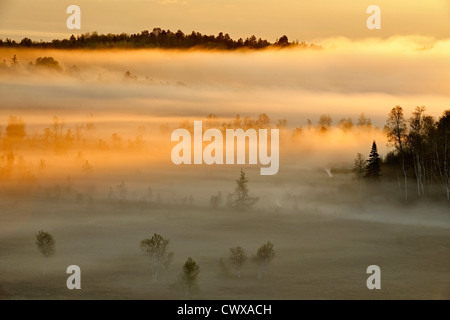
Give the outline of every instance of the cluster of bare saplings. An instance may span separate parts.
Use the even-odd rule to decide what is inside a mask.
[[[174,253],[169,251],[169,240],[160,235],[155,233],[152,237],[141,241],[140,247],[144,254],[149,258],[152,281],[155,283],[165,281],[168,269],[173,260]],[[200,267],[190,256],[182,267],[177,279],[177,286],[183,296],[189,298],[194,290],[198,290],[198,279],[200,272]],[[257,279],[261,280],[269,265],[275,256],[274,246],[271,242],[267,242],[258,249],[252,260],[257,265]],[[44,258],[44,266],[43,277],[46,273],[47,260],[55,254],[55,241],[53,236],[48,232],[41,230],[36,235],[36,244],[38,249]],[[243,248],[239,246],[230,249],[230,253],[228,261],[236,271],[237,278],[241,278],[241,270],[247,261],[247,257]],[[224,259],[220,259],[220,264],[225,267]]]
[[[140,242],[140,247],[144,254],[149,258],[152,281],[154,282],[165,281],[167,272],[174,258],[174,253],[169,250],[169,240],[156,233],[150,238],[145,239]],[[189,256],[177,278],[177,286],[184,297],[190,297],[191,293],[198,288],[198,277],[200,272],[200,268],[196,262]],[[236,187],[233,193],[230,194],[229,200],[231,206],[243,211],[250,209],[258,199],[249,195],[248,182],[245,172],[241,170],[240,176],[236,181]],[[257,279],[261,280],[266,272],[271,262],[275,257],[274,244],[268,241],[259,248],[256,253],[251,259],[257,267]],[[241,278],[241,271],[248,259],[244,249],[239,246],[230,248],[230,254],[227,260],[220,259],[220,266],[226,271],[226,275],[230,276],[228,264],[235,270],[235,274],[237,278]],[[47,260],[55,254],[55,241],[53,236],[48,232],[40,230],[36,236],[36,243],[37,247],[44,258],[44,277],[46,273]]]
[[[450,199],[450,146],[449,142],[450,110],[446,110],[438,120],[426,114],[424,107],[417,107],[409,119],[406,119],[402,108],[398,106],[393,108],[389,114],[383,129],[393,149],[383,158],[378,156],[376,144],[371,141],[372,149],[368,160],[360,153],[356,158],[354,171],[359,179],[365,177],[372,181],[397,181],[399,193],[405,200],[430,196]],[[75,124],[70,128],[61,118],[54,117],[52,124],[39,132],[29,133],[23,119],[11,115],[4,130],[0,129],[0,143],[2,150],[0,154],[0,177],[5,181],[17,178],[29,182],[36,182],[36,172],[44,172],[47,162],[44,156],[31,166],[29,161],[25,161],[24,151],[32,151],[34,155],[41,154],[45,151],[51,151],[58,156],[72,156],[80,171],[90,174],[95,170],[95,163],[86,158],[84,151],[111,152],[135,151],[137,158],[150,150],[155,151],[162,146],[145,140],[146,126],[140,126],[135,137],[125,139],[115,132],[108,138],[98,138],[95,133],[96,125],[92,115],[86,122]],[[322,115],[315,125],[308,119],[306,127],[288,128],[287,119],[280,119],[274,124],[267,114],[263,113],[254,118],[237,116],[230,120],[225,121],[212,114],[208,115],[204,124],[204,130],[211,128],[219,128],[223,130],[230,128],[270,128],[275,127],[283,131],[281,139],[291,139],[292,143],[301,145],[303,137],[307,134],[316,134],[321,137],[332,133],[333,121],[329,115]],[[341,119],[335,128],[349,134],[354,130],[382,130],[372,126],[371,121],[362,114],[355,125],[351,118]],[[169,124],[162,124],[158,129],[162,136],[170,136]],[[126,183],[122,182],[116,189],[122,199],[126,193]],[[211,205],[216,208],[222,199],[220,194],[211,197]],[[192,121],[184,121],[176,126],[192,130]],[[416,184],[415,193],[409,192],[411,182]],[[109,197],[113,194],[110,188]]]

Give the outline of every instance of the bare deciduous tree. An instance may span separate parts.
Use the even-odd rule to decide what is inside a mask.
[[[358,119],[357,126],[364,127],[371,127],[372,125],[371,119],[366,117],[364,113],[362,113]]]
[[[263,245],[258,249],[256,254],[253,258],[253,261],[257,264],[258,268],[258,272],[257,279],[261,280],[266,269],[269,264],[273,259],[275,257],[274,244],[272,244],[269,240],[267,243]]]
[[[320,128],[319,129],[320,132],[324,134],[325,133],[329,130],[332,124],[332,120],[330,116],[328,115],[321,115],[318,123]]]
[[[222,198],[222,194],[223,193],[219,192],[215,195],[212,195],[210,199],[210,204],[213,209],[216,209],[221,206],[223,200]]]
[[[163,280],[165,280],[165,276],[168,268],[173,259],[173,253],[168,251],[169,240],[165,239],[160,235],[155,233],[150,239],[146,239],[142,240],[140,246],[143,251],[149,256],[153,282],[157,282],[159,273],[163,272]]]
[[[200,269],[197,263],[190,257],[189,257],[186,262],[183,266],[182,271],[178,278],[178,282],[181,289],[185,297],[190,297],[192,290],[198,287],[198,276],[200,272]]]
[[[242,247],[238,246],[239,247],[230,248],[230,261],[234,267],[236,271],[238,278],[242,277],[241,276],[241,270],[247,259],[247,257],[245,253],[245,251]]]
[[[410,119],[410,131],[407,138],[408,146],[411,150],[416,178],[418,195],[421,196],[424,194],[424,190],[423,179],[425,172],[424,173],[425,168],[424,164],[425,158],[424,152],[425,132],[427,117],[424,113],[426,109],[425,107],[416,107]]]
[[[46,271],[46,269],[47,259],[55,254],[55,241],[53,237],[50,233],[42,231],[41,229],[36,236],[36,244],[39,250],[45,259],[44,262],[44,269],[43,274],[45,277]]]
[[[407,136],[407,128],[402,107],[400,106],[395,106],[391,111],[387,119],[385,128],[387,132],[388,141],[394,145],[401,157],[401,165],[404,176],[405,196],[405,200],[408,200],[408,189],[407,170],[405,152],[405,147]]]

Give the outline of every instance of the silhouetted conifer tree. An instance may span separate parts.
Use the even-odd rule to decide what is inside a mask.
[[[374,140],[372,147],[369,157],[368,161],[367,159],[366,173],[365,177],[367,178],[374,179],[378,179],[380,176],[380,172],[381,170],[380,165],[381,161],[377,150],[377,146],[375,141]]]

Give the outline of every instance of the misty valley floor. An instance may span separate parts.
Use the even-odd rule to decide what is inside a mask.
[[[195,206],[159,206],[147,203],[131,202],[124,204],[103,201],[79,202],[66,200],[52,201],[41,199],[9,199],[0,201],[0,299],[183,299],[177,288],[176,279],[184,262],[190,255],[200,266],[199,290],[192,295],[196,299],[450,299],[450,275],[447,268],[450,257],[450,234],[447,223],[442,226],[426,226],[422,224],[407,224],[383,221],[379,222],[363,218],[371,209],[366,207],[358,217],[348,217],[307,210],[288,213],[256,210],[249,212],[236,212],[225,209],[214,210]],[[241,245],[250,257],[258,247],[269,240],[275,244],[276,257],[267,274],[258,282],[256,267],[249,261],[243,270],[241,280],[225,269],[219,263],[220,258],[228,259],[228,248]],[[175,257],[164,282],[153,283],[147,258],[139,249],[139,241],[154,234],[159,233],[168,238]],[[43,261],[34,244],[34,235],[41,229],[50,231],[56,239],[56,255],[48,260],[47,275],[43,276]],[[366,288],[366,267],[375,264],[381,267],[382,290],[372,292]],[[66,288],[66,268],[73,264],[80,265],[82,274],[82,289],[71,291]]]
[[[383,172],[380,184],[358,183],[350,169],[358,152],[367,155],[375,139],[383,158],[389,150],[383,128],[390,109],[400,103],[408,116],[417,105],[426,105],[428,114],[438,118],[449,104],[449,73],[448,44],[440,41],[426,49],[418,39],[401,38],[383,41],[346,43],[345,39],[323,50],[271,50],[226,52],[209,50],[59,50],[4,48],[0,50],[0,61],[17,58],[20,64],[11,68],[5,65],[0,73],[0,210],[0,299],[183,299],[177,287],[177,278],[186,259],[191,256],[200,266],[199,290],[191,296],[196,299],[450,299],[450,204],[439,186],[434,186],[422,199],[416,196],[414,179],[410,179],[410,198],[405,204],[395,173]],[[237,118],[255,123],[262,112],[269,118],[270,129],[283,122],[286,127],[280,131],[280,170],[276,176],[261,176],[259,166],[174,166],[171,160],[171,133],[178,128],[190,128],[194,121],[209,121],[211,129],[233,124]],[[267,240],[275,244],[276,257],[262,280],[257,280],[257,267],[249,260],[239,279],[220,264],[220,259],[227,261],[230,247],[242,246],[250,258]],[[149,260],[140,249],[140,241],[151,237],[155,232],[169,239],[174,258],[164,282],[153,283]],[[242,167],[248,176],[250,196],[260,198],[252,212],[236,212],[225,208],[211,209],[210,198],[221,194],[223,201],[234,189]],[[56,255],[48,260],[46,276],[43,272],[44,260],[35,245],[35,236],[40,229],[51,233],[56,241]],[[378,265],[381,269],[381,291],[371,291],[366,288],[367,266]],[[66,268],[77,264],[81,269],[81,290],[68,291]],[[349,124],[364,112],[374,126],[353,126],[351,130],[339,127],[340,119]],[[46,67],[35,67],[41,57],[52,57],[62,67],[59,71]],[[326,114],[336,125],[322,132],[318,122]],[[22,134],[8,135],[10,122]]]

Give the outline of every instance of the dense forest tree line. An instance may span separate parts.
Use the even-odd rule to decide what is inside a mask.
[[[387,153],[383,161],[379,156],[375,140],[367,162],[362,154],[358,153],[354,162],[354,171],[360,183],[360,198],[361,196],[361,179],[365,178],[369,181],[379,181],[381,177],[388,179],[397,179],[399,191],[407,201],[411,197],[409,189],[411,180],[416,184],[416,194],[419,198],[429,194],[435,194],[437,188],[443,190],[446,197],[450,201],[450,110],[446,110],[438,120],[425,113],[425,106],[416,107],[408,121],[405,117],[402,106],[395,106],[389,114],[384,128],[390,146],[394,149]]]
[[[450,110],[446,110],[440,118],[436,120],[431,116],[425,113],[425,107],[416,107],[409,120],[405,118],[402,107],[396,106],[391,111],[388,116],[385,128],[388,139],[394,149],[385,156],[385,165],[393,170],[396,174],[398,181],[403,180],[403,186],[402,191],[406,201],[409,197],[408,186],[408,180],[412,178],[415,182],[418,196],[422,197],[428,192],[434,190],[436,186],[442,186],[448,200],[450,197]]]
[[[176,49],[184,49],[195,48],[229,50],[242,49],[263,49],[269,47],[283,48],[294,46],[304,48],[321,48],[313,44],[307,44],[304,42],[290,42],[287,36],[283,35],[273,43],[259,38],[253,35],[245,39],[234,40],[228,34],[220,33],[217,36],[213,35],[205,35],[194,31],[190,34],[186,34],[179,30],[176,32],[159,28],[155,28],[150,33],[147,29],[139,33],[129,35],[125,33],[119,34],[99,34],[96,32],[83,34],[76,36],[72,35],[69,39],[65,39],[61,40],[55,39],[49,42],[37,42],[25,37],[19,42],[7,38],[6,40],[0,39],[0,47],[27,48],[75,49],[128,48],[153,48]]]

